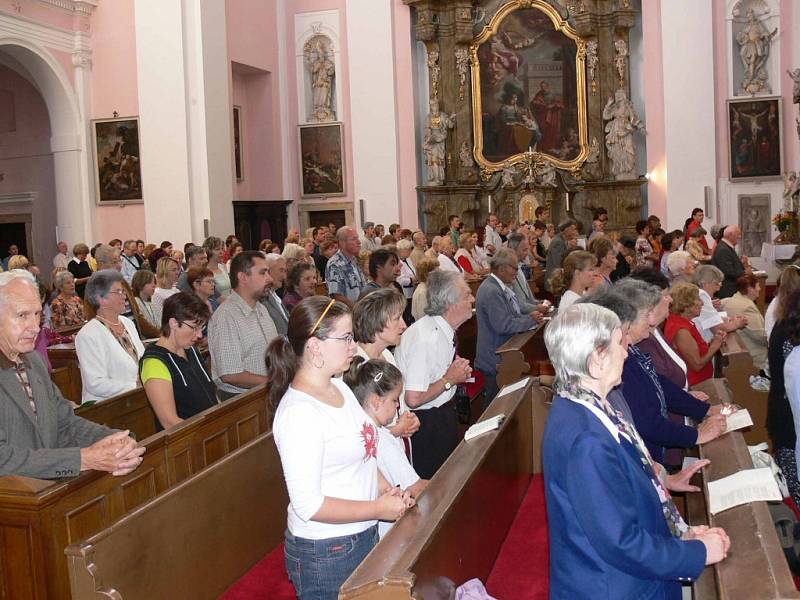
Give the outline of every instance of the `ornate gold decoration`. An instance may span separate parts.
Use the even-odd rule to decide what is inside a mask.
[[[570,26],[552,6],[543,0],[510,0],[497,11],[490,21],[473,41],[470,47],[472,82],[472,109],[474,136],[474,153],[476,161],[481,169],[481,178],[487,182],[493,173],[501,170],[506,166],[524,162],[528,165],[532,162],[537,165],[546,162],[550,163],[556,168],[572,171],[580,168],[588,154],[588,126],[585,75],[586,45],[587,41],[579,36],[576,30]],[[578,131],[580,151],[577,157],[570,161],[565,161],[544,153],[534,152],[519,153],[507,158],[501,162],[490,162],[483,154],[483,143],[481,78],[478,48],[497,34],[504,19],[514,12],[526,8],[533,8],[545,13],[553,24],[553,28],[575,41],[577,47],[576,66],[578,117]]]
[[[596,73],[599,62],[598,51],[598,42],[595,38],[587,42],[586,49],[586,62],[589,75],[592,96],[597,94],[597,87]]]

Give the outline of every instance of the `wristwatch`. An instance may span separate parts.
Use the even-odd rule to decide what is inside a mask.
[[[452,387],[452,384],[447,380],[443,377],[442,376],[442,380],[444,381],[444,389],[445,391],[449,391]]]

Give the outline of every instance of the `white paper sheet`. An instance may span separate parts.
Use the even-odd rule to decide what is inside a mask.
[[[758,469],[746,469],[708,484],[709,496],[709,510],[712,515],[746,503],[758,501],[780,501],[782,496],[770,468],[760,468]]]
[[[696,462],[700,460],[698,457],[686,456],[683,458],[682,469],[686,469],[690,467]]]
[[[529,381],[529,377],[526,377],[512,384],[503,387],[497,395],[496,398],[498,398],[513,392],[524,387]]]
[[[753,426],[753,422],[750,414],[747,409],[741,409],[725,417],[727,426],[725,432],[726,433]]]

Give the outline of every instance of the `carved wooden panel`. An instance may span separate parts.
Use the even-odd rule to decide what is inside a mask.
[[[82,504],[64,515],[66,523],[68,543],[74,543],[88,537],[103,528],[108,521],[109,514],[108,497],[106,494],[94,498]]]
[[[194,471],[191,448],[187,447],[169,457],[169,472],[170,480],[174,483],[178,483],[190,477]]]
[[[230,445],[228,439],[228,431],[225,430],[203,439],[202,450],[203,462],[204,466],[209,466],[221,458],[230,451]]]
[[[236,438],[237,446],[240,446],[253,439],[263,432],[261,429],[259,422],[259,413],[254,413],[248,417],[240,420],[236,423]]]
[[[155,497],[160,490],[156,479],[156,470],[151,468],[141,472],[137,471],[138,476],[127,481],[122,485],[121,490],[123,512],[128,512],[139,506],[145,502]]]
[[[30,527],[26,525],[15,525],[5,524],[0,527],[0,576],[0,598],[7,599],[22,597],[34,597],[35,566],[33,544]]]

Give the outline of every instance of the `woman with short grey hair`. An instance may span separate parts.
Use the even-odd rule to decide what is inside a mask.
[[[665,598],[680,597],[681,580],[694,580],[706,566],[723,560],[730,543],[722,528],[690,528],[681,517],[659,475],[661,468],[653,462],[636,428],[619,415],[607,400],[608,393],[620,383],[626,354],[619,319],[610,310],[588,303],[576,303],[557,315],[544,331],[545,342],[557,376],[556,392],[545,428],[543,454],[552,565],[570,565],[570,569],[551,569],[551,585],[565,597],[580,599],[651,596]]]
[[[57,273],[53,279],[53,284],[59,293],[53,300],[50,305],[52,315],[51,320],[53,329],[57,330],[69,327],[81,326],[85,320],[83,306],[83,302],[76,292],[75,277],[68,271],[64,270]]]
[[[82,402],[98,402],[138,387],[138,362],[145,351],[133,321],[121,315],[125,311],[126,295],[123,276],[116,270],[108,269],[95,272],[88,281],[86,288],[86,299],[96,310],[96,316],[81,328],[75,339],[75,344],[82,376]]]
[[[727,332],[731,332],[746,327],[748,323],[747,317],[742,315],[732,318],[723,317],[718,310],[721,306],[719,299],[713,298],[720,289],[724,278],[723,272],[714,265],[702,265],[697,267],[691,280],[699,289],[699,295],[703,305],[699,315],[693,320],[705,342],[710,342],[718,329]]]
[[[663,464],[665,448],[670,447],[686,448],[715,439],[724,432],[725,418],[718,415],[723,405],[711,406],[697,397],[688,393],[657,372],[650,357],[639,349],[637,344],[648,338],[660,320],[659,308],[663,299],[662,290],[655,285],[634,279],[624,279],[614,284],[613,291],[627,299],[637,310],[637,317],[628,330],[628,356],[624,364],[621,388],[633,416],[634,422],[654,460]],[[693,418],[697,422],[702,422],[698,428],[670,421],[668,417],[669,412]]]
[[[667,269],[671,282],[690,282],[695,270],[697,263],[688,252],[680,250],[670,253],[667,262]]]

